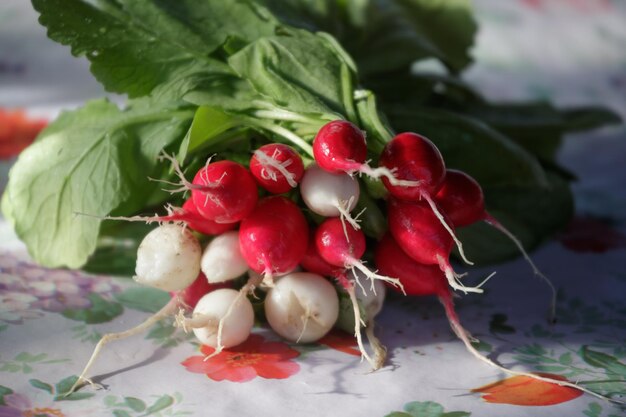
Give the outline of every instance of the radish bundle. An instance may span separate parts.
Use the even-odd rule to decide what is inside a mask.
[[[295,343],[317,341],[338,322],[352,324],[361,354],[375,370],[385,365],[385,348],[373,332],[377,308],[363,308],[367,300],[379,300],[382,283],[410,296],[435,295],[441,299],[453,330],[472,354],[495,366],[474,349],[451,304],[452,291],[480,294],[485,283],[470,285],[451,260],[454,246],[465,263],[499,261],[520,250],[538,275],[549,281],[530,260],[524,247],[536,244],[560,228],[571,213],[571,195],[566,176],[549,152],[510,129],[511,108],[490,103],[455,76],[470,61],[467,52],[473,33],[470,15],[465,16],[469,32],[451,44],[418,28],[432,16],[457,22],[460,15],[447,16],[444,6],[366,1],[355,4],[329,0],[325,13],[313,8],[312,2],[231,1],[211,0],[174,2],[166,8],[155,1],[32,0],[50,37],[90,60],[92,73],[110,91],[129,96],[123,110],[107,100],[95,100],[76,110],[62,113],[17,160],[2,200],[2,210],[37,262],[50,267],[66,266],[100,272],[133,274],[138,282],[173,292],[172,299],[160,312],[131,330],[104,336],[74,387],[85,381],[95,358],[107,342],[136,334],[162,318],[175,315],[176,324],[215,349],[213,355],[244,341],[253,329],[254,314],[249,297],[264,297],[265,316],[276,333]],[[119,270],[110,269],[102,237],[122,248],[137,247],[137,254]],[[534,120],[533,127],[549,125],[551,135],[573,129],[565,112],[548,107],[551,118]],[[410,70],[414,60],[436,58],[448,69],[446,74],[431,75]],[[339,318],[339,294],[346,293],[352,305],[351,319]],[[616,121],[611,113],[588,108],[597,125]],[[160,223],[151,233],[138,232],[125,221]],[[513,248],[478,224],[482,219],[513,241]],[[99,35],[75,22],[98,21]],[[407,51],[397,55],[395,44],[402,37]],[[364,330],[374,354],[369,353],[360,332]]]

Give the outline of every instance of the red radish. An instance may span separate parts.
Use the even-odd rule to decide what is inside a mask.
[[[285,193],[296,187],[300,181],[304,173],[304,168],[301,156],[294,149],[287,145],[278,143],[270,143],[262,146],[255,151],[250,161],[250,171],[259,185],[268,191],[275,194]]]
[[[387,178],[383,178],[383,183],[392,196],[402,200],[413,201],[426,200],[439,221],[454,240],[459,250],[461,256],[466,263],[471,264],[465,257],[461,243],[456,237],[453,230],[440,213],[432,198],[443,184],[446,172],[444,161],[437,147],[426,137],[410,132],[397,134],[384,148],[380,158],[380,164],[393,171],[398,178],[411,181],[415,181],[419,184],[415,186],[397,186],[388,181]]]
[[[424,295],[438,295],[448,292],[447,282],[440,268],[435,265],[429,265],[418,263],[406,254],[389,233],[387,233],[376,246],[375,257],[375,264],[382,274],[400,279],[407,295],[419,296]]]
[[[182,221],[186,223],[190,229],[205,235],[219,235],[234,228],[237,224],[236,222],[230,223],[218,223],[201,216],[194,203],[192,198],[188,198],[185,202],[180,210],[176,210],[170,215],[165,217],[166,220],[177,221]]]
[[[383,177],[389,182],[398,186],[416,186],[417,182],[398,179],[394,176],[394,172],[384,167],[373,168],[369,166],[366,160],[367,156],[367,148],[365,134],[355,125],[348,121],[342,120],[336,120],[328,123],[319,130],[313,142],[313,153],[316,163],[324,170],[334,174],[345,173],[352,174],[356,172],[375,178]]]
[[[389,202],[388,211],[389,230],[394,238],[408,255],[417,262],[428,265],[437,265],[445,274],[451,287],[466,292],[483,292],[478,288],[466,287],[457,282],[460,276],[455,273],[449,261],[449,257],[453,243],[451,236],[443,227],[427,203],[421,201],[411,202],[391,198]]]
[[[329,277],[335,276],[335,272],[341,269],[326,262],[320,255],[317,249],[315,241],[315,234],[314,232],[310,234],[309,242],[305,254],[300,262],[301,265],[304,270],[324,276]]]
[[[232,161],[218,161],[207,165],[198,171],[194,178],[191,190],[193,201],[199,213],[203,216],[218,223],[233,223],[241,220],[250,214],[254,208],[258,197],[256,184],[253,177],[245,167]]]
[[[383,276],[369,270],[360,260],[365,252],[366,247],[365,236],[362,231],[356,229],[350,225],[344,225],[339,218],[329,218],[319,225],[315,235],[315,239],[316,247],[320,256],[329,264],[338,267],[346,269],[357,269],[362,271],[370,280],[379,279],[401,287],[401,285],[398,280]]]
[[[229,282],[210,284],[204,274],[201,271],[195,281],[189,287],[177,292],[170,292],[170,294],[173,298],[177,297],[180,302],[192,309],[196,306],[198,300],[208,293],[214,290],[224,288],[230,288],[232,284]]]
[[[552,295],[550,314],[550,320],[554,321],[556,301],[556,289],[550,280],[539,270],[525,250],[521,242],[503,225],[486,211],[483,191],[478,182],[469,175],[461,171],[448,169],[442,186],[434,198],[436,202],[451,221],[454,227],[460,227],[467,226],[481,220],[486,222],[500,231],[513,241],[531,267],[534,273],[546,282],[551,289]]]
[[[263,274],[271,281],[272,276],[290,272],[297,266],[305,254],[307,247],[308,226],[305,218],[298,206],[290,200],[281,196],[271,196],[260,200],[253,212],[241,222],[239,234],[241,253],[251,269],[258,273]]]
[[[191,183],[186,179],[176,159],[163,153],[162,157],[170,161],[181,182],[182,186],[169,192],[176,192],[190,190],[193,202],[198,213],[202,216],[217,223],[234,223],[241,220],[251,213],[255,206],[258,198],[257,186],[253,177],[245,167],[237,163],[226,160],[214,162],[207,161],[206,165],[197,172]]]

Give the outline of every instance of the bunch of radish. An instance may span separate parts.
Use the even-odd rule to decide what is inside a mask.
[[[306,166],[296,150],[282,143],[269,143],[253,151],[248,167],[232,161],[208,161],[189,182],[175,159],[165,155],[180,179],[180,190],[190,194],[181,208],[168,207],[168,215],[152,217],[131,217],[124,220],[157,221],[160,225],[147,235],[138,249],[135,281],[171,292],[173,298],[163,309],[137,327],[125,332],[104,335],[76,384],[87,381],[86,375],[104,343],[141,332],[165,316],[176,316],[175,323],[186,331],[192,331],[200,342],[214,348],[214,355],[245,341],[253,329],[256,318],[250,297],[263,297],[264,315],[270,327],[280,336],[294,343],[309,343],[320,339],[335,326],[352,328],[363,357],[376,369],[384,365],[386,351],[374,334],[374,318],[382,308],[386,286],[409,296],[435,295],[441,300],[453,330],[471,353],[492,365],[502,368],[476,351],[453,309],[453,291],[481,293],[481,286],[465,286],[449,260],[455,243],[463,259],[468,263],[454,229],[484,220],[508,235],[518,246],[536,273],[549,282],[534,265],[516,238],[485,210],[483,193],[477,182],[464,172],[447,170],[440,152],[430,140],[416,133],[400,133],[389,141],[379,156],[379,167],[371,167],[367,161],[368,153],[364,132],[350,122],[336,119],[321,128],[313,141],[314,160]],[[387,215],[388,231],[380,240],[365,236],[355,209],[361,193],[366,192],[356,175],[364,175],[381,180],[388,193],[378,204]],[[346,294],[352,305],[351,315],[340,318],[340,293]],[[363,328],[374,354],[367,351],[361,336]],[[368,255],[375,265],[364,261]]]

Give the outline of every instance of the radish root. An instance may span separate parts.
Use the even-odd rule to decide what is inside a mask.
[[[395,176],[396,168],[391,169],[391,170],[385,167],[381,167],[373,168],[366,163],[359,168],[358,172],[366,175],[371,178],[376,179],[383,177],[387,178],[391,185],[395,186],[410,187],[418,187],[422,185],[422,181],[418,181],[406,180],[399,179]]]
[[[297,183],[295,180],[295,174],[286,169],[286,168],[292,164],[293,160],[289,159],[283,162],[278,162],[276,158],[280,155],[280,151],[276,148],[271,157],[260,150],[255,150],[254,154],[264,167],[261,172],[261,176],[266,180],[278,181],[278,177],[276,171],[269,170],[265,167],[273,168],[284,176],[288,184],[293,188],[297,187]]]
[[[372,271],[367,268],[362,262],[353,258],[348,260],[346,268],[351,269],[357,269],[364,273],[371,281],[371,289],[375,295],[374,278],[391,284],[400,289],[405,296],[406,293],[402,284],[399,279],[377,274],[377,271]]]
[[[426,192],[422,192],[421,197],[425,199],[429,205],[431,209],[440,222],[451,236],[453,239],[459,251],[459,253],[464,262],[470,265],[474,265],[474,263],[468,260],[465,255],[462,244],[446,221],[436,205],[436,204],[429,194]]]
[[[625,402],[607,397],[587,389],[574,383],[567,381],[563,381],[537,375],[529,372],[515,371],[507,368],[493,361],[481,353],[473,346],[468,333],[462,326],[458,317],[455,311],[451,294],[449,292],[444,295],[439,295],[439,301],[443,304],[447,318],[453,331],[456,335],[464,344],[467,350],[475,357],[491,366],[496,368],[505,373],[512,375],[529,377],[541,381],[551,383],[561,386],[573,388],[589,394],[595,397],[618,404],[626,404]]]
[[[548,319],[550,323],[554,323],[556,320],[556,305],[557,291],[554,285],[548,277],[541,272],[532,260],[524,248],[520,240],[494,217],[488,215],[484,218],[486,222],[507,236],[516,246],[531,267],[534,274],[540,278],[550,287],[551,293],[551,300]]]
[[[74,392],[80,385],[86,382],[91,385],[96,385],[89,379],[86,376],[95,362],[103,347],[110,342],[130,337],[145,331],[159,321],[166,317],[174,314],[179,305],[178,297],[173,297],[163,308],[137,326],[122,332],[104,334],[97,344],[91,356],[77,380],[64,396],[67,396]]]

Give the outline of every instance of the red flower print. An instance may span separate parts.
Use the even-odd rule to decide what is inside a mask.
[[[582,395],[582,391],[569,387],[565,387],[524,376],[514,376],[479,388],[473,389],[472,392],[478,392],[482,393],[482,399],[490,403],[495,403],[528,406],[545,406],[558,404],[572,400]],[[567,380],[562,376],[544,373],[539,373],[538,375],[564,381]]]
[[[560,242],[567,248],[576,252],[589,252],[600,253],[619,248],[626,247],[626,237],[617,230],[612,228],[606,223],[594,218],[586,217],[576,217],[570,223],[567,228],[559,237]]]
[[[298,372],[300,367],[297,363],[290,360],[300,355],[298,351],[281,342],[268,342],[260,335],[252,334],[245,342],[235,347],[223,350],[221,353],[206,360],[204,356],[191,356],[181,363],[191,372],[206,374],[211,379],[217,381],[228,380],[234,382],[245,382],[253,379],[258,376],[267,379],[285,379]],[[213,348],[203,345],[200,351],[205,355],[209,355],[214,352]]]
[[[41,119],[29,119],[24,112],[20,110],[10,111],[0,109],[0,159],[9,159],[17,155],[32,142],[41,130],[46,126],[47,122]]]
[[[355,336],[346,332],[339,330],[333,330],[319,340],[318,343],[339,351],[350,355],[357,356],[361,356],[360,352],[357,347],[356,349],[357,343]]]

